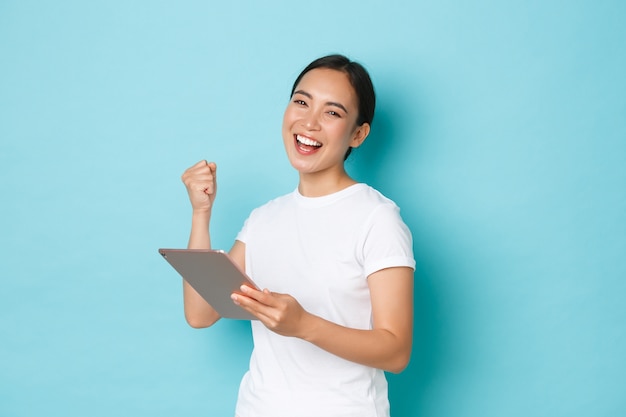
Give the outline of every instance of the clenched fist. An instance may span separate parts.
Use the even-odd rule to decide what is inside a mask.
[[[186,187],[192,207],[195,212],[210,211],[213,205],[215,198],[217,189],[216,174],[217,167],[215,163],[202,160],[186,170],[183,174],[181,178]]]

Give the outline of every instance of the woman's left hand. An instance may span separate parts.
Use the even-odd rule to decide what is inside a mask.
[[[267,289],[260,291],[245,285],[242,285],[241,290],[242,294],[233,293],[231,297],[235,303],[255,316],[269,329],[278,334],[285,336],[300,337],[303,333],[303,323],[310,313],[306,312],[295,298],[288,294],[284,294],[271,292]]]

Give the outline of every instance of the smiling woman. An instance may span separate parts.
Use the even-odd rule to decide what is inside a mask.
[[[357,99],[357,111],[358,109],[356,124],[360,126],[367,124],[369,128],[373,120],[376,102],[374,88],[368,73],[359,63],[353,62],[341,55],[330,55],[316,60],[309,64],[294,82],[291,93],[293,97],[303,77],[311,71],[317,68],[334,70],[342,72],[348,79]],[[340,103],[333,103],[340,107],[345,113],[348,110]],[[352,148],[351,146],[344,157],[347,158],[351,152]]]
[[[350,181],[343,169],[343,163],[352,148],[360,146],[370,132],[370,123],[357,124],[358,110],[358,99],[345,73],[331,69],[317,68],[309,71],[301,79],[284,114],[283,125],[283,135],[286,151],[292,166],[300,173],[301,187],[325,184],[319,181],[320,177]],[[323,189],[316,192],[320,195],[326,194],[327,190]],[[317,178],[312,181],[308,180],[313,174]]]
[[[252,211],[235,241],[229,255],[263,290],[243,286],[240,293],[232,295],[233,302],[257,317],[252,323],[254,346],[249,369],[241,383],[236,410],[237,416],[390,416],[385,371],[401,372],[408,364],[412,342],[413,294],[413,270],[412,237],[395,204],[373,188],[350,177],[343,164],[352,148],[360,146],[368,136],[374,113],[375,95],[369,75],[361,65],[337,54],[312,61],[297,79],[284,115],[282,133],[287,156],[299,175],[298,187],[291,193],[277,198]],[[217,187],[215,162],[200,161],[182,174],[193,209],[189,249],[211,248],[209,225]],[[219,320],[219,314],[185,282],[184,301],[186,318],[192,327],[207,327]]]

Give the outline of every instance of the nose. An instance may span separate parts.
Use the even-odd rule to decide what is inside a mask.
[[[303,127],[310,131],[319,130],[320,126],[320,120],[319,122],[320,115],[315,111],[310,111],[308,112],[307,112],[302,121]]]

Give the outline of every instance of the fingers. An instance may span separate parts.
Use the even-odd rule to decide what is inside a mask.
[[[208,163],[207,164],[207,165],[211,170],[215,178],[216,178],[217,175],[216,174],[217,168],[216,163],[212,162]]]
[[[191,169],[196,168],[200,168],[206,166],[211,166],[211,169],[215,170],[216,168],[216,164],[213,162],[208,162],[205,160],[201,160],[191,167]]]
[[[242,284],[240,288],[242,294],[234,293],[230,296],[233,302],[254,315],[258,318],[263,321],[270,319],[275,319],[276,309],[280,304],[280,300],[276,298],[276,295],[267,290],[260,291]]]
[[[241,292],[248,298],[256,301],[264,305],[271,306],[275,306],[277,301],[275,294],[271,293],[267,288],[261,291],[243,284],[240,288]]]
[[[192,169],[195,168],[199,168],[207,165],[208,164],[206,160],[201,160],[191,167]]]
[[[183,182],[188,188],[195,189],[199,189],[204,191],[208,191],[208,195],[214,191],[216,180],[216,173],[217,167],[215,163],[208,163],[203,160],[186,170],[183,174],[181,178]]]
[[[278,334],[286,336],[293,336],[300,337],[301,333],[301,323],[305,313],[304,309],[300,305],[291,295],[287,294],[273,293],[266,289],[261,291],[245,286],[241,286],[241,294],[235,293],[231,295],[233,302],[252,314],[264,324],[269,329]]]
[[[188,180],[197,177],[201,177],[205,179],[210,178],[212,181],[216,179],[216,173],[217,167],[215,163],[213,162],[208,163],[206,160],[202,160],[186,170],[181,177],[186,184]]]
[[[181,177],[181,179],[187,189],[192,206],[196,210],[208,211],[212,207],[215,197],[217,189],[216,173],[217,167],[214,162],[209,162],[202,160],[186,170]]]

